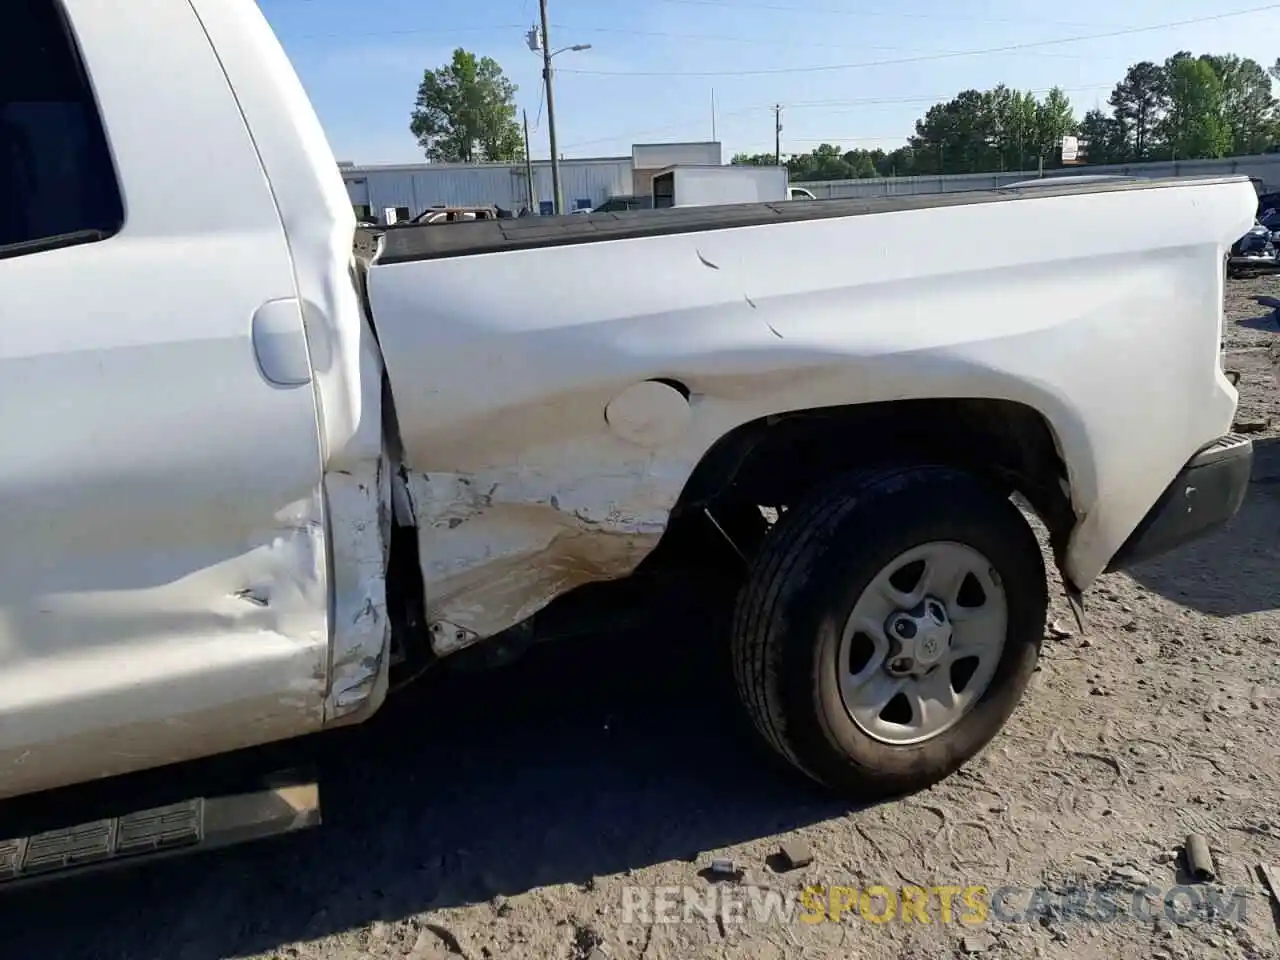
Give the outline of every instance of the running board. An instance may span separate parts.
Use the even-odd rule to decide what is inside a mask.
[[[283,835],[321,824],[319,784],[309,779],[275,777],[273,787],[252,792],[202,797],[0,841],[0,891],[38,881],[60,879],[76,874]]]

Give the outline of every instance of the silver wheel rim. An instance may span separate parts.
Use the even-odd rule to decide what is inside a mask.
[[[922,743],[941,734],[959,722],[989,687],[1003,652],[1008,622],[1007,600],[1000,578],[986,556],[959,542],[939,541],[922,544],[901,554],[879,572],[858,599],[846,623],[838,649],[836,668],[843,705],[857,728],[878,741],[901,746]]]

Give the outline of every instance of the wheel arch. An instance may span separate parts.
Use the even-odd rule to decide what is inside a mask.
[[[1060,443],[1048,418],[1025,403],[1002,399],[938,398],[901,400],[819,408],[763,417],[735,427],[713,444],[695,466],[672,511],[673,520],[718,504],[749,503],[772,506],[788,504],[832,478],[848,471],[903,462],[931,463],[964,469],[1025,498],[1048,527],[1059,568],[1077,520]]]

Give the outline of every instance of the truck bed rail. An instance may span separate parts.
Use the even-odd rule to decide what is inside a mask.
[[[1052,197],[1140,190],[1185,188],[1213,183],[1247,182],[1247,176],[1216,177],[1105,181],[1071,184],[1072,177],[1036,190],[1008,189],[894,197],[760,203],[624,211],[455,223],[447,229],[409,225],[381,230],[384,242],[379,265],[557,246],[710,231],[731,228],[1000,202],[1039,201]]]

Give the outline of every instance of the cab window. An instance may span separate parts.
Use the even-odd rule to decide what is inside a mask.
[[[4,30],[0,30],[0,257],[10,257],[46,249],[105,239],[119,231],[124,220],[121,194],[92,89],[60,3],[55,0],[4,0]]]

